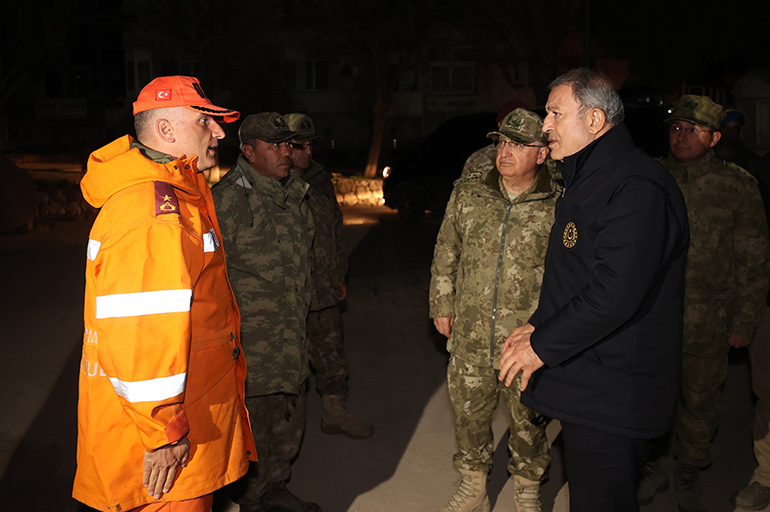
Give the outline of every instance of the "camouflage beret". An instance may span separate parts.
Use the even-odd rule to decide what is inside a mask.
[[[543,123],[541,118],[536,114],[522,108],[517,108],[507,115],[503,120],[498,131],[488,133],[487,137],[495,139],[502,135],[516,142],[524,144],[539,143],[545,145],[547,141],[547,136],[542,130]]]
[[[693,95],[683,95],[673,104],[671,113],[666,122],[677,120],[682,120],[703,126],[707,126],[715,130],[718,129],[721,122],[725,116],[725,112],[722,106],[715,103],[707,96]]]
[[[303,142],[323,138],[320,136],[316,135],[313,121],[309,116],[299,113],[291,113],[283,115],[288,125],[289,129],[296,133],[294,139]]]
[[[295,136],[295,132],[289,129],[288,125],[283,117],[278,112],[263,112],[261,113],[248,115],[244,120],[239,129],[239,141],[243,143],[258,139],[271,143],[279,143],[287,141]]]

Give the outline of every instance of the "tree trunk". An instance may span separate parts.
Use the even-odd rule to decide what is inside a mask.
[[[379,169],[378,168],[379,158],[381,151],[383,134],[385,129],[385,116],[388,106],[379,94],[373,108],[373,114],[372,133],[369,152],[366,167],[364,173],[364,177],[369,178],[373,178],[377,177]]]

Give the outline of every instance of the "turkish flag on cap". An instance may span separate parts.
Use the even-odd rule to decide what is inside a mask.
[[[156,93],[155,97],[156,101],[170,101],[172,98],[172,90],[170,89],[163,89],[161,90],[157,90]]]

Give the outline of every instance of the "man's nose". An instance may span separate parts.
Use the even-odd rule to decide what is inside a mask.
[[[214,138],[218,139],[222,139],[225,137],[225,133],[223,129],[217,122],[212,120],[210,124],[212,134]]]
[[[548,114],[545,118],[543,124],[542,130],[544,133],[548,133],[552,130],[553,126],[551,120],[551,114]]]

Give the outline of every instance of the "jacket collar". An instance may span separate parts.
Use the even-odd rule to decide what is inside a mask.
[[[541,164],[532,186],[524,192],[519,195],[516,202],[531,199],[538,199],[542,196],[552,194],[556,189],[556,184],[552,178],[545,164]],[[496,193],[501,195],[507,198],[507,194],[500,188],[500,180],[501,176],[496,167],[490,170],[483,179],[485,187]]]
[[[635,147],[629,131],[625,124],[621,123],[576,153],[567,157],[561,162],[557,162],[557,166],[561,172],[567,186],[574,184],[578,178],[582,179],[599,169],[605,161],[630,150]]]
[[[721,161],[719,157],[713,149],[709,149],[702,159],[693,164],[684,164],[673,156],[670,152],[664,161],[665,166],[677,181],[684,182],[701,177],[713,171],[713,165]]]
[[[324,172],[324,167],[316,161],[311,159],[309,166],[305,169],[297,172],[298,175],[305,181],[309,181],[318,175]]]
[[[201,195],[201,176],[197,176],[196,157],[189,158],[183,157],[175,158],[151,149],[137,142],[130,136],[126,135],[95,151],[89,156],[87,171],[80,184],[85,200],[98,209],[113,195],[119,191],[138,184],[156,181],[160,181],[168,183],[177,189],[194,196]]]
[[[255,189],[260,190],[271,198],[274,203],[282,208],[286,208],[289,198],[295,198],[297,202],[301,202],[310,186],[299,178],[292,167],[286,179],[281,181],[264,176],[257,172],[242,155],[238,156],[236,163],[228,174],[233,173],[232,179],[235,184],[246,189]]]

